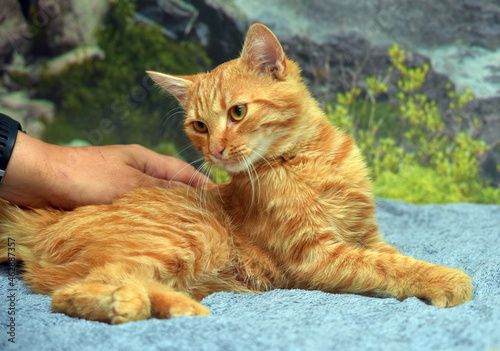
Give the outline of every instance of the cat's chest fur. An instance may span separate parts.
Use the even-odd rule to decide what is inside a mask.
[[[334,139],[321,140],[327,149],[317,153],[304,153],[288,158],[283,158],[257,168],[256,177],[251,180],[246,176],[235,176],[232,183],[220,187],[223,208],[232,220],[233,225],[232,234],[236,252],[242,273],[248,285],[257,290],[266,290],[272,287],[302,287],[304,283],[295,279],[293,269],[294,263],[304,260],[304,251],[314,247],[320,250],[338,242],[361,242],[368,229],[368,225],[373,223],[374,208],[364,167],[361,162],[352,162],[360,157],[351,140],[339,132]],[[358,178],[349,176],[351,172],[358,174]],[[356,201],[352,201],[353,195]]]

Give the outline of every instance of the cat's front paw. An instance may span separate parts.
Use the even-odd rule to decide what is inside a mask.
[[[427,287],[427,296],[431,301],[433,305],[443,308],[452,307],[459,305],[472,300],[472,285],[471,278],[461,270],[454,269],[443,267],[438,267],[440,268],[436,275],[431,278]]]
[[[108,315],[110,319],[111,324],[119,324],[127,322],[148,319],[151,315],[150,301],[147,293],[144,288],[136,286],[122,286],[113,293],[110,308]]]

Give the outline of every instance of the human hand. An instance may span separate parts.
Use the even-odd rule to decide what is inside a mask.
[[[137,187],[148,186],[170,187],[175,186],[198,186],[212,182],[208,178],[195,170],[192,166],[177,158],[161,155],[138,145],[123,145],[76,147],[67,147],[48,144],[19,132],[17,140],[2,183],[0,187],[0,197],[22,206],[35,207],[51,206],[57,208],[70,209],[84,205],[109,203],[122,194]]]

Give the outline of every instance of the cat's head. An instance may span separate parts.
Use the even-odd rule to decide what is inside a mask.
[[[287,58],[277,38],[268,28],[261,24],[254,24],[249,31],[240,57],[219,66],[210,72],[191,76],[176,76],[155,72],[148,72],[153,80],[177,99],[186,112],[185,128],[188,136],[196,148],[201,151],[209,164],[222,168],[231,173],[239,173],[258,163],[272,160],[289,152],[302,142],[304,131],[310,123],[304,121],[304,111],[312,99],[300,76],[300,71],[297,64]]]

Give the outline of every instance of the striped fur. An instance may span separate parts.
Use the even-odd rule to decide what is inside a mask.
[[[276,288],[319,289],[334,293],[386,294],[401,299],[413,296],[429,300],[439,307],[451,307],[472,299],[471,279],[462,271],[435,265],[404,256],[381,239],[375,219],[375,208],[367,172],[356,145],[350,137],[331,126],[301,80],[299,67],[286,57],[276,37],[264,25],[256,24],[249,31],[241,57],[220,66],[210,73],[176,77],[150,71],[152,79],[176,96],[186,111],[185,128],[192,142],[204,154],[207,165],[223,167],[233,175],[233,181],[222,185],[183,189],[142,188],[132,191],[110,205],[86,206],[67,212],[50,209],[21,209],[4,202],[0,203],[0,259],[6,261],[8,256],[7,239],[15,240],[16,258],[24,261],[24,277],[35,292],[52,295],[52,309],[77,317],[115,323],[151,318],[168,318],[180,315],[209,315],[208,310],[197,301],[216,291],[261,292]],[[230,110],[239,105],[246,106],[246,113],[241,120],[233,120]],[[194,126],[201,122],[208,130],[200,133]]]

